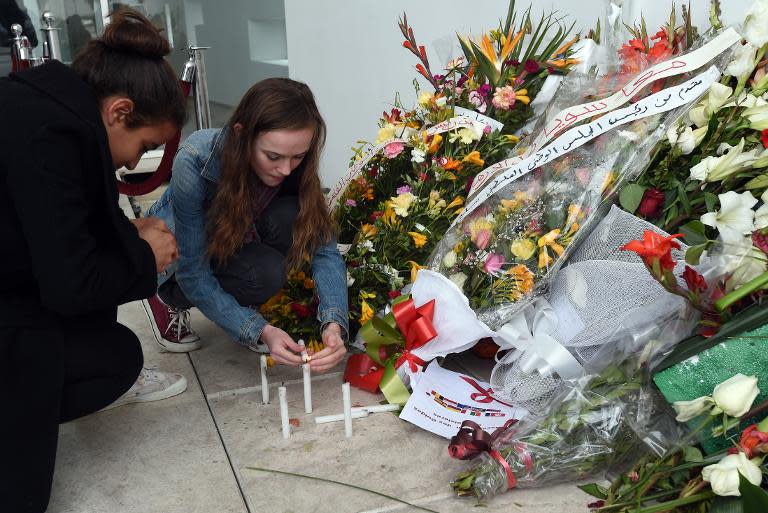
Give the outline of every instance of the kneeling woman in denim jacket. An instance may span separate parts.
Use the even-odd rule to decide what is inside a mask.
[[[345,353],[344,341],[348,332],[348,312],[345,265],[336,247],[334,228],[322,194],[318,172],[321,149],[325,138],[325,125],[307,85],[285,78],[272,78],[256,83],[243,97],[225,128],[196,131],[184,142],[174,159],[172,181],[161,199],[150,208],[148,215],[161,217],[176,235],[180,257],[177,265],[159,276],[158,296],[150,301],[167,350],[183,352],[199,348],[199,339],[189,327],[188,307],[194,306],[239,342],[255,350],[268,349],[277,364],[300,365],[302,348],[285,331],[266,322],[256,308],[278,292],[287,279],[287,269],[298,267],[305,255],[311,255],[312,272],[319,298],[318,315],[325,347],[311,358],[312,371],[323,372],[340,362]]]

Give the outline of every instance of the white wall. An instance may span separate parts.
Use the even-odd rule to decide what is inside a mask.
[[[351,154],[350,148],[360,139],[373,140],[377,131],[376,122],[382,111],[391,107],[395,92],[400,92],[404,105],[411,105],[414,100],[412,81],[417,74],[414,68],[417,59],[401,46],[403,40],[397,25],[398,17],[405,11],[419,43],[425,45],[433,72],[437,74],[450,56],[450,48],[454,48],[453,56],[460,55],[455,36],[457,32],[478,34],[495,27],[506,14],[507,1],[499,0],[443,0],[436,2],[404,0],[285,0],[289,70],[290,77],[308,83],[312,89],[328,125],[328,139],[323,160],[322,176],[325,186],[332,186],[345,171]],[[586,31],[607,14],[608,0],[581,0],[577,2],[532,0],[532,12],[538,16],[542,11],[555,8],[576,22],[575,30]],[[671,2],[655,0],[624,0],[623,16],[626,21],[638,20],[641,12],[645,15],[649,29],[659,27],[668,17]],[[739,21],[750,0],[728,0],[723,7],[725,22]],[[694,21],[701,27],[707,27],[708,0],[693,0]],[[528,3],[518,0],[518,10],[524,9]]]

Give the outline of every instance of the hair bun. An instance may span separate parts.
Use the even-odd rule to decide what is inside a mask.
[[[122,52],[135,54],[147,58],[161,59],[170,52],[170,46],[167,40],[161,35],[159,30],[143,15],[131,9],[123,9],[111,15],[111,21],[106,27],[101,39],[103,44],[110,49]]]

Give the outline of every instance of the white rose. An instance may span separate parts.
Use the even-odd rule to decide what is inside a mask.
[[[728,415],[734,417],[741,417],[749,410],[760,391],[757,386],[757,378],[754,376],[746,376],[740,373],[715,386],[712,397],[719,408]]]
[[[743,34],[744,38],[750,43],[756,47],[761,47],[768,42],[768,23],[765,22],[768,18],[768,0],[756,0],[747,11],[747,13]]]
[[[457,258],[457,254],[453,251],[449,251],[444,257],[442,261],[444,267],[447,268],[451,268],[455,265]]]
[[[450,276],[449,275],[450,282],[451,281],[460,289],[462,289],[465,282],[467,278],[468,278],[466,274],[459,272],[460,273],[455,273]]]
[[[690,401],[677,401],[673,403],[673,408],[677,414],[676,419],[679,422],[686,422],[705,413],[709,413],[715,404],[714,400],[708,396],[703,396]]]
[[[718,159],[712,156],[708,156],[703,159],[697,164],[690,169],[690,178],[694,180],[705,181],[710,173],[717,165]]]
[[[695,130],[688,126],[681,130],[681,128],[677,126],[672,126],[667,131],[667,137],[671,145],[680,149],[681,153],[685,155],[689,154],[700,144],[707,132],[707,126],[704,126]]]
[[[744,452],[740,452],[736,454],[727,455],[716,464],[708,465],[702,469],[702,478],[710,483],[713,492],[718,495],[723,496],[740,496],[739,487],[740,482],[739,474],[743,475],[748,481],[758,487],[762,480],[762,473],[759,467],[745,456]]]

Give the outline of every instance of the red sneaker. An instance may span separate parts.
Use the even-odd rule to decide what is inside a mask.
[[[201,345],[200,337],[192,330],[188,309],[176,308],[165,304],[156,294],[147,300],[153,315],[156,326],[161,337],[156,337],[158,342],[166,351],[179,353],[188,352],[199,349]]]

